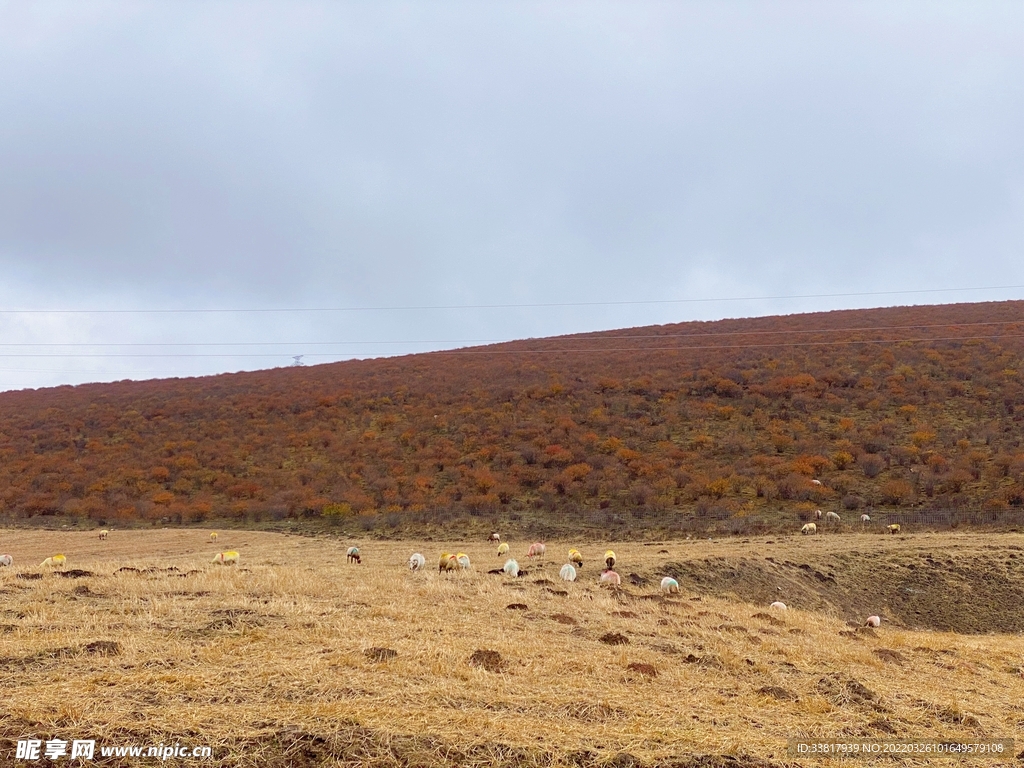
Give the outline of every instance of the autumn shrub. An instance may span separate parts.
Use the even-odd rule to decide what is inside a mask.
[[[867,478],[874,478],[884,470],[885,466],[884,460],[880,457],[872,453],[863,454],[858,460],[859,465]]]
[[[845,509],[851,511],[858,510],[864,505],[864,501],[862,497],[856,494],[847,494],[842,499],[842,504]]]

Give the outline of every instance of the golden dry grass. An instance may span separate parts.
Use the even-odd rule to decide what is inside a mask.
[[[617,542],[551,542],[543,569],[526,564],[526,542],[512,542],[512,552],[531,573],[518,581],[485,573],[503,562],[487,542],[360,542],[363,565],[345,564],[346,541],[227,530],[212,544],[208,530],[113,531],[105,542],[92,533],[0,531],[0,550],[14,554],[15,566],[1,571],[0,668],[8,681],[0,717],[0,735],[9,740],[29,736],[95,738],[107,742],[211,744],[219,765],[594,765],[626,752],[647,765],[692,754],[733,755],[789,764],[784,745],[791,736],[955,739],[1020,736],[1024,728],[1024,649],[1021,636],[911,632],[885,624],[877,631],[855,632],[839,618],[796,610],[768,615],[766,607],[693,592],[662,598],[656,587],[599,588],[598,559],[609,546],[617,552],[620,572],[657,573],[659,563],[717,554],[725,558],[763,554],[764,540],[646,545]],[[776,540],[774,554],[833,548],[927,546],[930,551],[1024,541],[1024,537],[935,534],[925,539],[846,536]],[[556,576],[570,546],[579,546],[587,560],[577,583],[564,586]],[[440,576],[435,567],[441,550],[469,553],[474,571]],[[90,570],[96,575],[63,579],[36,565],[57,551],[69,556],[66,568]],[[498,651],[504,666],[497,672],[468,664],[479,649]],[[232,548],[242,553],[238,568],[211,565],[214,553]],[[405,562],[414,550],[427,556],[427,572],[410,573]],[[397,650],[395,658],[376,662],[364,652],[375,647]],[[610,632],[625,635],[629,644],[608,646],[599,639]],[[94,641],[115,641],[120,652],[107,656]],[[630,668],[630,664],[653,666],[656,676]],[[38,581],[17,575],[46,572]]]

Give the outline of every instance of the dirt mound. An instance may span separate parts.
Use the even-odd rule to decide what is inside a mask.
[[[964,555],[953,550],[926,552],[919,551],[803,553],[799,560],[779,560],[769,557],[715,557],[668,563],[659,570],[677,579],[683,589],[766,605],[782,596],[789,606],[832,614],[861,624],[868,614],[880,614],[885,622],[893,622],[908,628],[973,633],[1018,633],[1024,631],[1024,557],[1011,557],[998,546]]]

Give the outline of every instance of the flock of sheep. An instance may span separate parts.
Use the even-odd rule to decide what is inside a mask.
[[[224,565],[235,565],[239,562],[240,556],[239,552],[232,550],[221,552],[214,556],[212,563]],[[66,565],[67,559],[64,554],[55,554],[44,559],[39,567],[52,567],[61,568]],[[0,567],[9,567],[13,565],[14,560],[12,555],[3,553],[0,557]],[[101,529],[98,533],[99,540],[106,540],[111,532],[107,529]],[[215,532],[211,532],[210,537],[211,542],[215,542],[219,535]]]
[[[816,521],[824,521],[830,523],[837,523],[841,521],[841,517],[838,513],[831,511],[823,514],[820,509],[815,511],[815,517]],[[818,529],[816,522],[811,522],[803,525],[801,529],[801,535],[816,534]],[[892,524],[885,527],[888,534],[899,534],[901,529],[899,524]],[[871,517],[867,514],[862,514],[859,519],[863,525],[871,522]]]
[[[439,559],[439,574],[471,570],[470,557],[464,553],[455,553],[443,552]],[[568,552],[567,562],[560,567],[559,574],[560,579],[567,582],[574,582],[577,578],[577,569],[583,568],[583,556],[577,548],[571,548]],[[604,555],[604,567],[599,578],[601,584],[616,586],[621,585],[621,576],[614,570],[617,560],[614,550],[607,550]],[[515,578],[527,575],[527,571],[521,568],[515,559],[509,558],[501,569],[488,570],[488,574],[505,575]],[[409,557],[408,564],[409,569],[414,572],[423,570],[426,565],[426,558],[422,553],[416,552]],[[660,581],[660,591],[671,594],[678,593],[680,589],[678,581],[674,578],[667,576]],[[541,561],[546,553],[546,545],[541,542],[535,542],[529,546],[526,557],[531,559],[536,558]],[[505,557],[510,551],[509,543],[501,542],[499,534],[495,533],[490,536],[491,543],[498,543],[498,557]],[[349,562],[361,563],[359,548],[354,546],[349,548],[347,553]],[[879,627],[882,619],[875,614],[866,619],[864,626],[871,627]],[[788,606],[779,600],[770,604],[770,608],[780,610],[788,610]]]
[[[439,559],[439,574],[471,570],[471,562],[468,554],[443,552]],[[575,582],[584,564],[582,553],[576,547],[568,550],[567,562],[559,568],[559,578],[566,582]],[[621,576],[614,570],[618,559],[614,551],[606,550],[603,558],[604,566],[599,577],[599,582],[604,585],[621,586]],[[501,569],[489,570],[490,574],[504,575],[516,578],[528,575],[514,558],[508,558]],[[222,565],[238,565],[240,553],[229,549],[215,555],[211,563]],[[546,552],[546,545],[542,542],[535,542],[530,545],[526,554],[527,559],[543,562]],[[427,561],[423,554],[416,552],[411,555],[408,561],[408,568],[414,572],[424,570]],[[677,579],[667,576],[661,580],[660,589],[666,593],[679,593],[679,585]],[[63,567],[66,563],[66,556],[61,553],[45,558],[40,567]],[[510,553],[508,542],[501,542],[499,533],[492,533],[490,541],[498,544],[497,557],[505,557]],[[358,564],[362,562],[360,550],[357,546],[350,546],[346,552],[346,562]],[[881,620],[879,616],[873,615],[866,618],[865,627],[880,627]],[[10,567],[14,558],[9,554],[0,555],[0,567]],[[806,523],[801,530],[804,535],[817,533],[816,523]],[[837,522],[841,519],[837,513],[829,511],[824,518],[829,522]],[[769,607],[779,610],[788,610],[786,604],[776,600]],[[887,526],[888,533],[900,533],[900,525],[895,524]],[[101,540],[106,540],[110,532],[104,528],[98,533]],[[211,531],[210,542],[216,542],[218,534]],[[869,515],[861,515],[862,522],[870,522]],[[822,512],[817,510],[817,519],[821,520]]]
[[[468,554],[443,552],[439,559],[439,573],[447,573],[470,570],[471,562]],[[583,567],[583,557],[578,549],[573,548],[568,551],[568,560],[559,570],[560,579],[567,582],[574,582],[577,578],[577,571]],[[611,549],[604,553],[604,567],[599,578],[600,583],[616,586],[621,584],[621,577],[614,569],[618,558]],[[489,574],[505,575],[515,578],[527,575],[527,571],[521,568],[517,560],[509,557],[501,568],[488,571]],[[542,562],[546,554],[546,545],[542,542],[534,542],[527,550],[526,557],[531,560],[536,558],[538,562]],[[425,569],[426,559],[422,553],[416,552],[411,555],[408,561],[408,568],[414,572]],[[497,554],[500,558],[507,556],[510,550],[509,544],[501,541],[499,534],[495,533],[490,536],[490,542],[498,544]],[[665,577],[661,583],[661,589],[666,592],[675,593],[679,591],[678,581],[670,577]],[[350,547],[347,554],[349,562],[361,563],[358,547]]]

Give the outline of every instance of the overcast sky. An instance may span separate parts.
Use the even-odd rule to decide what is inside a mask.
[[[467,3],[25,2],[0,4],[0,389],[276,367],[303,353],[308,363],[635,325],[849,307],[1022,298],[1024,281],[1024,4],[968,2]],[[361,308],[374,311],[110,313],[114,310]],[[813,295],[817,298],[612,304]],[[587,304],[591,306],[478,308],[482,305]]]

